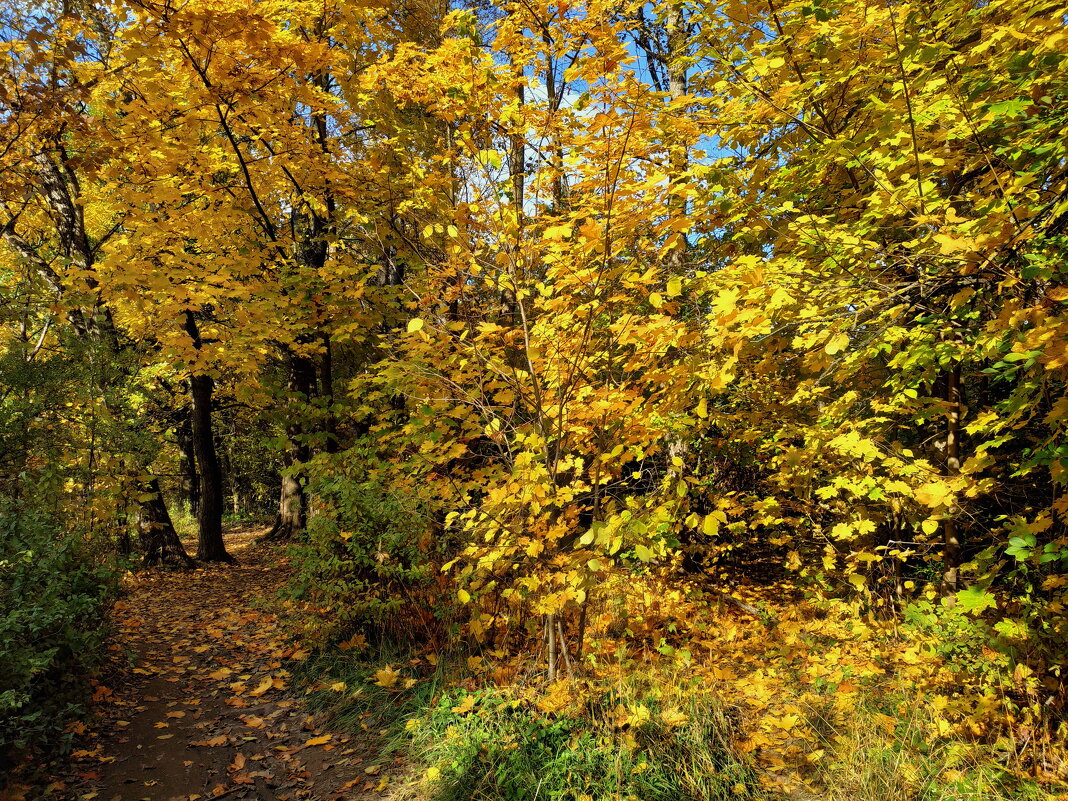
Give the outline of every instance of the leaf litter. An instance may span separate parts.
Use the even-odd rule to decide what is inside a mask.
[[[275,550],[253,543],[260,530],[248,526],[230,533],[228,547],[239,557],[236,565],[203,567],[188,573],[145,571],[128,577],[128,593],[115,607],[115,668],[94,687],[95,724],[72,729],[78,737],[67,779],[50,784],[47,796],[85,801],[196,801],[226,798],[271,801],[326,801],[378,797],[386,785],[366,783],[369,766],[378,767],[377,743],[328,730],[291,695],[292,668],[308,655],[286,638],[278,618],[257,600],[271,596],[287,577],[288,566]]]

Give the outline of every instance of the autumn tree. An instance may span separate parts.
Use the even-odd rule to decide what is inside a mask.
[[[7,109],[3,115],[4,201],[3,239],[19,260],[30,266],[54,297],[74,334],[118,369],[101,372],[100,400],[108,406],[116,396],[111,381],[121,384],[132,379],[132,353],[115,320],[114,311],[102,289],[98,273],[101,256],[121,226],[121,221],[95,204],[97,171],[110,155],[110,140],[91,118],[90,98],[98,75],[109,67],[110,21],[103,12],[82,17],[69,10],[43,15],[16,8],[3,22],[9,37],[5,51],[2,91]],[[147,563],[189,562],[175,533],[158,482],[146,460],[137,465],[135,456],[132,461],[138,504],[138,526]]]

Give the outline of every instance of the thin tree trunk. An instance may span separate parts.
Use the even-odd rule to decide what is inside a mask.
[[[200,479],[197,472],[196,459],[193,443],[192,422],[189,414],[183,413],[181,421],[177,428],[176,434],[180,460],[181,486],[182,493],[188,505],[189,511],[194,518],[198,517],[200,496]]]
[[[960,366],[956,363],[948,374],[946,398],[949,406],[946,446],[946,461],[947,473],[951,478],[960,472],[960,415],[961,407]],[[947,515],[944,523],[943,576],[943,588],[946,593],[953,593],[958,589],[961,542],[956,519],[956,510],[951,510]]]
[[[574,680],[574,674],[567,644],[564,634],[562,625],[558,616],[557,618],[556,625],[559,647],[564,659],[565,666],[568,674],[568,679]]]
[[[324,429],[326,436],[325,451],[330,454],[338,453],[339,445],[337,434],[337,419],[333,409],[333,364],[332,339],[329,333],[324,332],[322,336],[324,351],[320,368],[320,382],[321,390],[325,404],[325,414]]]
[[[578,626],[576,653],[576,661],[581,667],[581,661],[587,624],[587,620],[589,600],[588,592],[581,605]]]
[[[512,201],[516,216],[515,240],[509,246],[513,268],[510,274],[514,286],[505,286],[502,292],[502,320],[505,325],[513,326],[518,323],[518,313],[517,294],[522,256],[521,246],[525,215],[526,153],[526,131],[521,128],[510,136],[508,163],[513,195]],[[516,83],[516,99],[520,107],[524,106],[525,98],[523,67],[512,55],[511,60],[512,75]],[[509,356],[510,363],[517,357],[513,356]]]
[[[274,526],[263,538],[270,540],[289,540],[304,530],[306,522],[306,496],[299,475],[300,468],[309,458],[309,449],[304,440],[305,431],[299,415],[291,415],[291,423],[287,427],[288,445],[282,479],[278,512]],[[311,396],[315,380],[315,363],[308,357],[291,352],[288,365],[289,371],[288,389],[291,397],[306,402]]]
[[[238,478],[234,465],[232,450],[233,437],[226,437],[226,444],[219,454],[224,477],[224,489],[228,487],[230,491],[232,513],[236,516],[241,514],[240,490]]]
[[[670,2],[666,20],[668,50],[666,67],[670,101],[675,102],[687,93],[687,78],[684,58],[687,48],[687,37],[682,2]],[[670,188],[674,191],[668,200],[671,217],[677,218],[685,217],[687,210],[686,196],[680,192],[685,174],[689,168],[688,146],[674,133],[669,141],[669,172]],[[676,242],[668,253],[668,266],[670,274],[679,275],[685,271],[688,251],[688,242],[684,234],[680,233]],[[672,114],[680,113],[673,109]]]
[[[557,663],[556,639],[554,629],[555,615],[546,615],[546,633],[548,645],[548,679],[549,683],[554,683],[556,679]]]

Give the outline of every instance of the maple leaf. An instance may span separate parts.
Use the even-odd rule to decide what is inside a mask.
[[[393,669],[391,665],[386,667],[376,670],[374,674],[374,683],[379,686],[389,689],[394,687],[398,682],[401,676],[400,672]]]
[[[460,704],[451,708],[452,712],[459,715],[465,715],[474,709],[476,703],[474,696],[468,695],[463,698]]]
[[[257,697],[261,696],[273,688],[274,684],[272,677],[268,676],[263,679],[254,689],[249,692],[249,696]]]
[[[944,504],[952,493],[951,489],[942,481],[936,481],[927,483],[917,488],[914,493],[914,496],[918,502],[932,508],[936,508]]]

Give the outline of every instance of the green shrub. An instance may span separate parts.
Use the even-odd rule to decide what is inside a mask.
[[[0,768],[43,743],[58,744],[57,736],[68,719],[82,710],[87,693],[87,676],[98,661],[106,634],[103,615],[115,588],[114,571],[90,558],[74,537],[63,535],[46,518],[18,511],[11,502],[0,505]]]
[[[315,613],[303,632],[319,644],[346,637],[360,631],[394,631],[399,625],[414,626],[423,618],[415,608],[407,615],[397,614],[405,606],[427,610],[426,591],[432,590],[435,573],[431,566],[427,519],[418,508],[407,507],[377,483],[342,473],[331,473],[314,478],[309,490],[315,501],[304,541],[293,545],[291,551],[296,569],[288,591],[293,598],[306,603]]]

